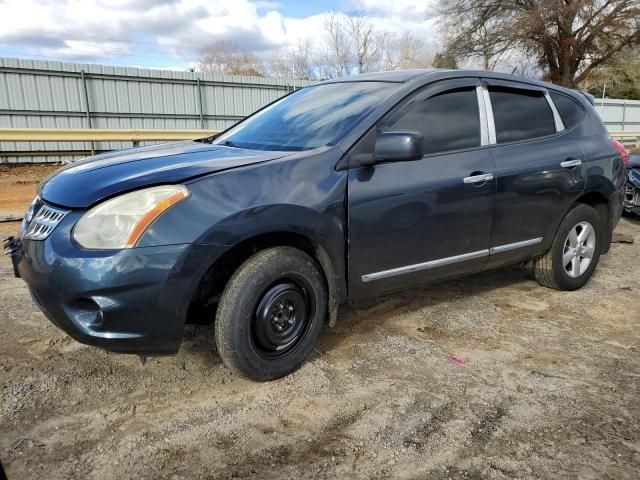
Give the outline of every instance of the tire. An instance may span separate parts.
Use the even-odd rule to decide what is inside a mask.
[[[591,277],[598,263],[606,235],[603,229],[600,217],[596,210],[586,204],[578,204],[569,211],[558,228],[551,247],[545,255],[534,259],[533,264],[534,276],[540,285],[558,290],[571,291],[581,288]],[[588,230],[590,226],[593,233]]]
[[[225,288],[218,307],[215,324],[215,340],[220,357],[229,368],[240,375],[258,381],[268,381],[287,375],[300,367],[313,350],[327,317],[327,291],[323,274],[314,260],[304,252],[291,247],[277,247],[258,252],[243,263],[232,276]]]

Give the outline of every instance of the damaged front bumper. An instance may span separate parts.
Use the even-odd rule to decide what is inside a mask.
[[[81,249],[74,245],[69,234],[74,218],[62,222],[49,238],[38,241],[10,237],[3,240],[5,253],[11,257],[15,275],[24,280],[35,303],[49,320],[77,341],[116,352],[146,355],[174,354],[179,348],[190,302],[208,258],[215,249],[189,244],[170,245],[109,251],[90,251]]]
[[[20,279],[19,271],[17,265],[18,264],[21,250],[20,249],[20,243],[14,236],[10,236],[3,239],[2,238],[4,254],[10,256],[13,267],[14,275]]]
[[[625,189],[624,206],[624,210],[630,213],[640,214],[640,168],[633,168],[628,171]]]

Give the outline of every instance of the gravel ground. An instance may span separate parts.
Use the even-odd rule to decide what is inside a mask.
[[[635,244],[615,243],[588,285],[578,292],[558,292],[539,287],[525,270],[514,267],[426,286],[342,309],[336,328],[326,329],[314,354],[296,374],[261,385],[235,377],[221,364],[214,347],[212,327],[190,327],[178,356],[151,359],[143,367],[137,357],[112,354],[76,343],[53,326],[32,305],[23,282],[13,278],[8,257],[0,259],[0,456],[10,479],[112,479],[323,478],[492,479],[523,478],[640,479],[640,221],[625,218],[617,229],[635,240]],[[0,224],[0,234],[16,229],[16,224]],[[451,360],[450,354],[464,361],[464,366]]]

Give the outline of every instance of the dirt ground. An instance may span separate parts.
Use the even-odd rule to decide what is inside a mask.
[[[10,479],[129,479],[308,478],[505,479],[518,478],[569,479],[640,479],[640,220],[624,218],[617,231],[632,237],[635,243],[615,243],[588,285],[578,292],[557,292],[540,287],[524,269],[513,267],[423,287],[342,309],[336,328],[326,329],[314,354],[298,372],[284,379],[260,385],[232,376],[215,353],[212,327],[190,326],[178,356],[150,359],[144,367],[136,357],[112,354],[74,342],[46,320],[31,303],[23,282],[13,277],[8,257],[0,258],[0,456]],[[18,223],[0,224],[0,235],[15,231]],[[450,360],[450,354],[462,359],[464,366]]]
[[[47,175],[60,167],[60,164],[38,164],[34,165],[0,165],[0,217],[11,215],[22,215],[26,210],[30,202],[35,197],[38,184]]]

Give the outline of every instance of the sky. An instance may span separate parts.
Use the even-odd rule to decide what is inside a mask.
[[[323,36],[323,14],[335,10],[349,14],[358,13],[368,15],[379,28],[400,33],[408,31],[429,43],[433,43],[433,25],[427,20],[429,0],[409,0],[195,0],[0,0],[0,56],[128,66],[140,66],[160,68],[186,69],[195,65],[203,48],[218,40],[230,40],[240,49],[251,51],[263,58],[278,49],[296,44],[301,37],[319,38]]]

